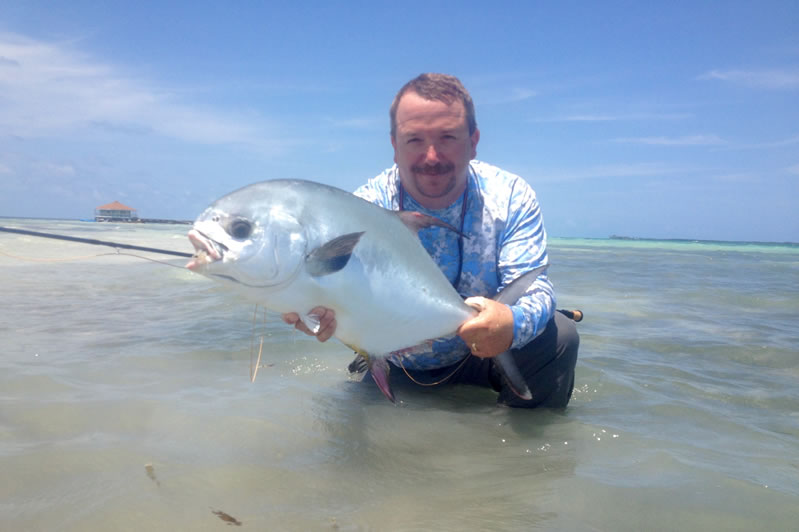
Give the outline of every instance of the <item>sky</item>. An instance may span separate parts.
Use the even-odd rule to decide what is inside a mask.
[[[604,238],[612,235],[713,240],[799,242],[799,1],[648,2],[439,1],[151,2],[6,0],[0,3],[0,217],[92,218],[95,207],[116,200],[137,209],[140,217],[193,219],[213,200],[248,183],[277,178],[309,179],[352,190],[393,164],[387,110],[399,87],[421,72],[444,72],[458,76],[475,99],[480,139],[477,158],[524,177],[536,191],[550,237]]]

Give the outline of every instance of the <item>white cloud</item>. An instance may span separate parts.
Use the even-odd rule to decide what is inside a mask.
[[[694,136],[672,137],[645,137],[623,138],[612,139],[612,142],[634,144],[640,144],[660,146],[708,146],[712,145],[716,146],[725,144],[725,141],[720,138],[716,135],[692,135]]]
[[[743,148],[777,148],[789,146],[799,144],[799,136],[789,138],[775,141],[759,143],[741,146]]]
[[[267,149],[273,144],[266,134],[264,121],[254,117],[215,110],[185,101],[178,91],[154,87],[153,83],[129,75],[113,65],[105,64],[67,45],[37,41],[16,35],[0,34],[0,128],[4,133],[21,137],[38,137],[87,134],[99,124],[112,128],[160,135],[188,142],[206,144],[245,144]]]
[[[783,69],[781,70],[712,70],[701,75],[696,79],[705,80],[716,80],[738,84],[757,88],[772,89],[794,89],[799,88],[799,70],[793,69]]]
[[[794,175],[799,175],[799,164],[798,164],[785,168],[787,172]]]
[[[520,101],[524,100],[529,99],[536,96],[537,92],[534,90],[526,88],[521,88],[517,87],[510,90],[508,97],[508,101]]]
[[[474,101],[479,101],[479,105],[494,105],[514,103],[527,100],[536,96],[538,92],[530,88],[519,87],[514,87],[507,89],[497,89],[490,91],[486,91]]]
[[[799,136],[779,140],[762,142],[750,143],[728,142],[724,142],[722,147],[719,148],[719,151],[743,150],[756,150],[789,147],[799,143]]]
[[[4,56],[0,56],[0,66],[7,67],[12,66],[20,66],[18,62],[12,59],[8,58]]]
[[[570,180],[578,180],[604,178],[634,177],[647,177],[671,175],[681,173],[693,173],[697,170],[685,167],[679,167],[658,162],[649,163],[623,163],[591,166],[583,168],[555,170],[534,170],[523,173],[532,182],[560,182]]]
[[[331,117],[326,117],[325,122],[331,126],[338,128],[354,129],[359,130],[363,129],[367,130],[376,128],[385,127],[386,120],[382,117],[355,117],[346,119],[342,119]]]
[[[73,165],[69,164],[48,162],[44,161],[35,163],[31,166],[36,175],[58,178],[72,177],[76,175],[76,171]]]
[[[627,121],[656,120],[680,120],[689,118],[693,115],[686,113],[641,113],[619,114],[606,114],[598,113],[596,114],[587,113],[583,114],[575,114],[559,116],[548,118],[535,119],[535,122],[604,122]]]
[[[751,173],[741,172],[733,172],[735,173],[721,174],[710,177],[713,180],[719,182],[732,184],[751,183],[759,181],[759,176]]]

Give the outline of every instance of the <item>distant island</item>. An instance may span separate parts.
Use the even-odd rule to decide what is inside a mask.
[[[713,240],[674,238],[664,238],[638,237],[619,235],[613,235],[607,237],[611,240],[638,241],[676,242],[689,243],[716,244],[745,244],[768,245],[799,246],[799,243],[786,241],[782,242],[750,241]]]

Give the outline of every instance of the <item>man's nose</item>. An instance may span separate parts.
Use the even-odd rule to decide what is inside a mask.
[[[439,159],[438,152],[435,146],[432,142],[427,148],[425,154],[425,159],[428,161],[438,161]]]

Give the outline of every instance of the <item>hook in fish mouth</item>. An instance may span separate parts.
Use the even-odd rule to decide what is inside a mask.
[[[225,252],[228,251],[228,247],[221,243],[214,240],[197,229],[193,229],[188,233],[188,237],[195,249],[195,253],[191,261],[185,266],[191,270],[196,268],[222,259]]]

